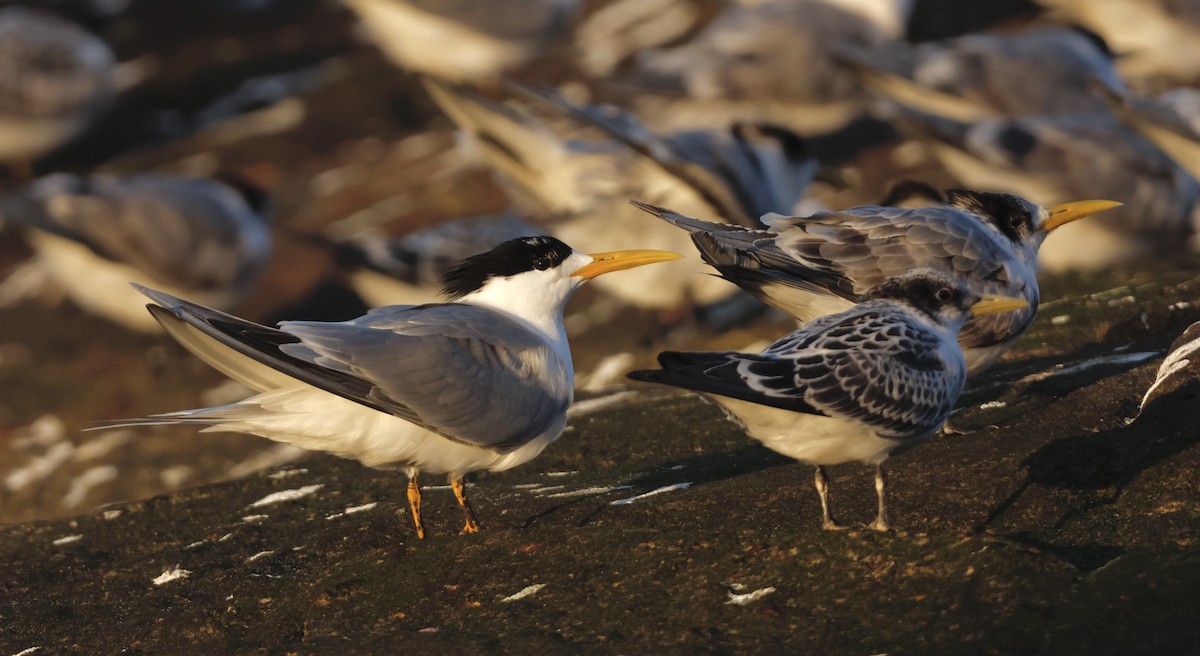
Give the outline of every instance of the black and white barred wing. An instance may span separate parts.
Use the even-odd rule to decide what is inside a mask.
[[[911,320],[909,314],[871,303],[851,315],[820,320],[775,342],[756,359],[747,359],[737,367],[747,386],[767,396],[799,396],[825,415],[858,421],[875,429],[882,436],[900,438],[925,434],[937,428],[948,417],[965,383],[965,365],[958,346],[946,343],[942,336]]]

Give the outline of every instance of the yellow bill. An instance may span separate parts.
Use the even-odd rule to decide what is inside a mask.
[[[1064,203],[1047,207],[1049,214],[1041,228],[1045,232],[1049,232],[1070,222],[1110,209],[1122,206],[1120,202],[1105,200],[1087,200]]]
[[[970,311],[976,316],[1001,313],[1022,309],[1028,307],[1028,302],[1023,299],[1013,297],[994,295],[985,295],[982,299],[971,306]]]
[[[589,254],[595,260],[575,271],[572,275],[585,280],[604,274],[660,262],[679,259],[684,256],[673,252],[654,250],[626,250]]]

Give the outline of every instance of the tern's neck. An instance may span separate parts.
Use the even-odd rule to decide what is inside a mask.
[[[459,302],[484,306],[504,313],[519,321],[550,342],[554,349],[566,362],[570,363],[570,353],[563,322],[563,313],[566,302],[575,290],[574,285],[532,287],[515,280],[500,279],[491,281],[480,289],[460,299]]]

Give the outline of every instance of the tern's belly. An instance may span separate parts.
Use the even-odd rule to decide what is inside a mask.
[[[901,445],[902,441],[878,437],[862,425],[844,420],[774,408],[726,397],[713,396],[745,429],[749,435],[776,452],[815,465],[831,465],[855,461],[876,464],[886,459],[890,453]]]
[[[565,424],[565,417],[516,450],[506,453],[453,441],[404,420],[313,388],[302,387],[262,393],[235,405],[212,409],[214,415],[228,418],[207,430],[246,432],[307,449],[321,451],[358,460],[369,466],[380,468],[414,467],[427,473],[447,473],[458,477],[468,472],[484,470],[499,471],[519,465],[535,457],[550,443],[560,435]],[[201,417],[205,411],[196,411]]]

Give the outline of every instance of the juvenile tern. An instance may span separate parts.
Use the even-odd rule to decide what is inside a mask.
[[[678,258],[678,254],[649,250],[583,254],[550,236],[514,239],[464,261],[444,277],[449,303],[377,308],[354,320],[339,322],[285,321],[276,328],[256,324],[142,286],[136,288],[154,301],[148,310],[180,344],[221,372],[259,392],[255,396],[228,405],[169,413],[118,424],[207,424],[206,431],[237,431],[353,459],[371,467],[404,470],[408,476],[408,497],[418,537],[424,538],[418,472],[446,473],[465,516],[464,533],[480,529],[465,493],[463,476],[476,470],[501,471],[529,461],[562,434],[573,395],[573,364],[563,325],[563,309],[570,296],[586,281],[603,274]]]
[[[878,511],[869,528],[882,531],[891,529],[886,510],[884,460],[912,448],[932,435],[948,417],[966,381],[966,363],[955,336],[969,316],[1001,313],[1026,307],[1025,300],[999,296],[979,296],[950,275],[928,269],[920,269],[885,280],[867,292],[856,306],[839,313],[821,317],[778,340],[758,354],[731,352],[664,352],[659,355],[660,369],[630,372],[632,379],[676,386],[712,395],[753,437],[779,453],[816,466],[815,483],[822,507],[822,526],[827,529],[839,528],[830,510],[827,466],[855,461],[874,466]]]
[[[1119,205],[1110,201],[1083,201],[1043,208],[1012,194],[950,189],[940,205],[920,208],[865,206],[792,217],[773,214],[764,215],[765,229],[753,229],[699,220],[665,209],[634,201],[634,205],[689,232],[702,257],[724,277],[746,291],[802,321],[849,309],[860,296],[890,278],[917,268],[929,268],[949,274],[977,295],[997,294],[1024,299],[1025,307],[1013,313],[979,315],[968,320],[958,335],[971,375],[984,370],[1009,349],[1034,320],[1040,295],[1035,269],[1038,250],[1048,233],[1067,223]]]
[[[64,291],[75,303],[96,314],[136,330],[157,331],[157,323],[142,310],[144,299],[127,285],[135,280],[190,297],[226,310],[242,300],[265,271],[273,244],[266,217],[270,205],[264,191],[243,182],[147,173],[120,176],[101,174],[81,175],[58,173],[38,178],[23,189],[0,197],[0,220],[25,228],[35,257],[12,273],[0,289],[0,304],[9,304],[37,292],[47,283]]]

